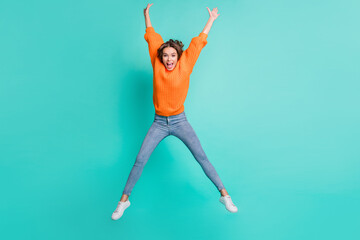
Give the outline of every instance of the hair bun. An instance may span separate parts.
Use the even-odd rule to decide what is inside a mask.
[[[177,40],[170,39],[169,42],[171,42],[180,46],[181,48],[181,50],[184,46],[184,45],[181,41]]]

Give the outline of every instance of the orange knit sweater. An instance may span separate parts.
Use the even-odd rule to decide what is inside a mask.
[[[202,32],[196,37],[192,38],[188,48],[185,50],[172,71],[167,70],[164,65],[157,56],[157,50],[164,42],[161,36],[157,33],[155,31],[153,27],[147,27],[144,37],[148,44],[149,51],[151,62],[153,69],[153,101],[155,109],[155,113],[159,115],[166,116],[176,115],[184,111],[184,104],[189,87],[190,75],[202,49],[207,43],[206,39],[208,35]]]

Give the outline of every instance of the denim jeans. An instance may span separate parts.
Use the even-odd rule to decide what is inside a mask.
[[[213,166],[209,161],[204,151],[196,134],[187,119],[184,110],[182,113],[166,117],[156,114],[155,115],[154,121],[148,131],[142,144],[126,183],[123,193],[129,196],[134,186],[138,180],[142,172],[145,165],[150,157],[150,156],[159,143],[165,138],[171,135],[175,136],[181,140],[188,148],[198,163],[199,163],[207,177],[212,181],[215,186],[219,191],[224,188],[222,182]]]

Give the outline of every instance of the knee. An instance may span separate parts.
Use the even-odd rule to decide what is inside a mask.
[[[147,158],[141,155],[138,155],[136,158],[136,160],[134,164],[134,166],[142,167],[145,166],[146,162],[147,162]]]
[[[207,156],[204,151],[200,151],[196,154],[196,158],[197,157],[199,161],[206,162],[208,162],[209,161],[207,157]]]

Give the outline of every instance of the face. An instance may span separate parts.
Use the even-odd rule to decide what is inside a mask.
[[[165,64],[166,69],[170,71],[174,69],[177,63],[178,55],[176,49],[172,47],[167,47],[163,49],[163,54],[162,59],[164,66]]]

